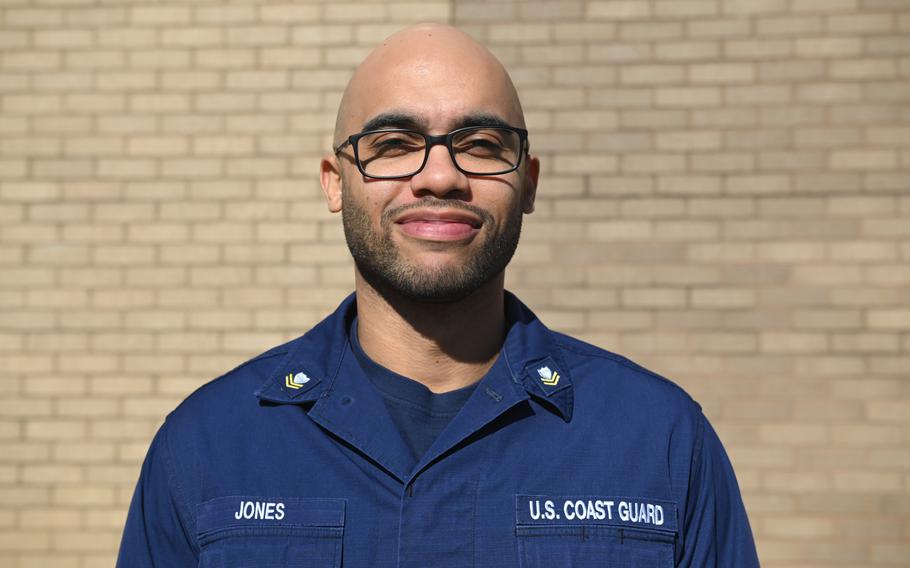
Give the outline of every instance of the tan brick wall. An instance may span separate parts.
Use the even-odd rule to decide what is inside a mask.
[[[355,2],[3,0],[0,14],[0,566],[94,567],[112,565],[127,505],[148,441],[165,414],[195,387],[274,344],[302,333],[351,289],[351,270],[338,219],[327,214],[315,181],[319,156],[329,146],[334,110],[350,70],[376,41],[412,20],[455,22],[490,46],[510,68],[523,97],[534,147],[544,163],[538,210],[530,219],[508,283],[551,325],[620,352],[677,380],[703,403],[735,462],[765,567],[909,566],[910,558],[910,3],[906,0],[631,0]]]

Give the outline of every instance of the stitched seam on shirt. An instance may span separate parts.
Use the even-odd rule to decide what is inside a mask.
[[[656,373],[620,355],[608,352],[592,352],[588,350],[584,350],[559,342],[558,345],[564,350],[573,352],[577,355],[609,360],[630,370],[638,372],[659,380],[682,393],[700,409],[700,405],[692,399],[690,395],[677,384],[671,380]]]
[[[177,511],[181,518],[185,528],[189,533],[190,540],[195,548],[198,556],[200,549],[196,533],[196,519],[190,507],[180,484],[172,454],[170,445],[168,423],[166,419],[163,428],[162,460],[168,473],[168,481],[172,488],[177,506]]]

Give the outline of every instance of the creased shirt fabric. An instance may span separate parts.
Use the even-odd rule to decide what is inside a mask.
[[[307,334],[265,352],[200,388],[169,414],[150,446],[130,508],[117,564],[122,568],[278,568],[370,567],[374,568],[479,567],[758,567],[751,532],[731,464],[699,406],[680,387],[622,357],[547,329],[528,308],[507,292],[505,309],[509,328],[500,355],[461,408],[418,460],[404,441],[381,396],[353,354],[347,332],[357,312],[353,294]]]

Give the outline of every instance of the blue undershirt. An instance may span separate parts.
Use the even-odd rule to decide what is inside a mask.
[[[349,335],[352,350],[365,374],[382,396],[392,420],[396,425],[404,441],[411,451],[415,462],[421,458],[452,419],[462,408],[474,390],[477,383],[456,390],[443,393],[435,393],[419,382],[396,373],[376,363],[364,352],[359,342],[357,330],[358,320],[355,316],[350,328]]]

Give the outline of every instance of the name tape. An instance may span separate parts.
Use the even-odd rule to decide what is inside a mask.
[[[646,498],[599,496],[560,496],[516,495],[516,522],[520,525],[568,525],[591,524],[620,526],[631,528],[645,528],[672,531],[677,531],[677,514],[675,502]]]
[[[344,499],[304,498],[283,498],[252,496],[227,496],[213,499],[200,504],[197,508],[197,531],[201,533],[234,527],[256,525],[304,526],[315,527],[342,527],[344,523]]]

